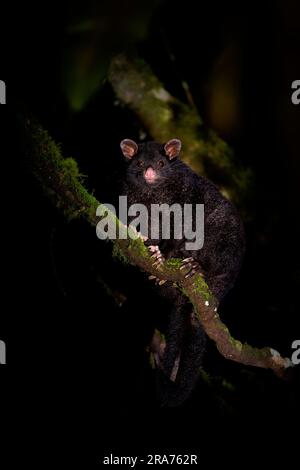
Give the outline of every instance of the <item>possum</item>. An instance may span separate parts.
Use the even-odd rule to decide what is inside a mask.
[[[178,139],[171,139],[167,143],[147,142],[138,144],[130,139],[124,139],[120,145],[127,164],[122,181],[122,195],[127,196],[128,205],[143,204],[149,211],[149,227],[151,227],[151,204],[178,204],[182,207],[186,204],[204,204],[204,242],[202,248],[195,250],[188,250],[184,235],[179,239],[174,237],[174,226],[170,233],[169,239],[164,239],[160,228],[159,236],[154,239],[148,236],[145,242],[151,252],[156,264],[162,263],[169,258],[182,258],[182,270],[188,278],[198,273],[202,276],[219,304],[234,284],[240,269],[245,249],[245,237],[243,225],[236,209],[230,201],[223,196],[215,185],[210,180],[197,174],[179,158],[182,142]],[[190,303],[181,291],[168,283],[160,282],[158,286],[159,294],[169,301],[170,307],[168,325],[163,346],[155,333],[152,342],[152,348],[157,366],[157,385],[158,399],[162,406],[178,406],[188,398],[196,384],[205,351],[206,335]]]

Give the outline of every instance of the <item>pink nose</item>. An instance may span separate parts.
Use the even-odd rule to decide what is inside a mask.
[[[147,182],[151,182],[155,181],[157,176],[156,173],[152,167],[148,167],[144,174],[144,176]]]

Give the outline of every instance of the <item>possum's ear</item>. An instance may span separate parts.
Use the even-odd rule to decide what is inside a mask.
[[[137,153],[138,149],[138,145],[132,140],[128,139],[125,139],[121,141],[120,145],[122,152],[125,157],[125,158],[129,160],[133,158],[133,156]]]
[[[166,155],[170,158],[168,159],[172,159],[178,156],[180,152],[181,148],[181,141],[178,139],[172,139],[165,144],[164,148]]]

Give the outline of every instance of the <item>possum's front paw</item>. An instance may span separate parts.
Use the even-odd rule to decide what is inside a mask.
[[[148,239],[148,240],[144,242],[151,254],[151,257],[154,261],[152,265],[153,266],[157,267],[162,265],[165,261],[165,257],[164,256],[161,252],[158,245],[159,241],[160,240],[154,240]],[[149,280],[155,280],[155,284],[161,285],[165,284],[167,281],[163,279],[162,280],[153,275],[149,275]]]
[[[185,258],[182,262],[182,263],[179,269],[181,270],[185,270],[186,271],[185,276],[185,278],[189,278],[196,274],[196,273],[203,277],[204,277],[204,274],[201,269],[199,263],[192,257],[188,257],[190,258]]]
[[[163,254],[161,252],[159,246],[160,240],[149,239],[144,242],[151,254],[151,258],[154,260],[153,266],[157,266],[162,264],[165,262],[165,258]]]
[[[153,266],[157,266],[162,265],[165,261],[165,259],[158,246],[156,245],[151,245],[148,247],[151,254],[151,258],[155,259],[154,260],[154,263],[151,265]],[[167,281],[163,279],[161,280],[155,276],[154,275],[150,275],[149,278],[149,280],[155,280],[155,283],[159,285],[162,285],[166,283]]]
[[[164,256],[157,245],[150,245],[148,248],[151,253],[151,257],[154,261],[153,266],[157,266],[162,264],[165,262],[165,258]]]

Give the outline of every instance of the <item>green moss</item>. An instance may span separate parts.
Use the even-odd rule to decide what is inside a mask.
[[[61,166],[64,171],[65,176],[69,177],[70,178],[77,178],[81,175],[79,175],[79,171],[77,163],[73,158],[66,158],[61,160]]]
[[[219,328],[226,332],[227,336],[228,334],[228,339],[229,341],[236,350],[241,351],[244,347],[243,343],[242,343],[238,340],[234,339],[230,334],[230,332],[227,326],[223,323],[222,324],[221,319],[219,323]]]
[[[226,328],[227,333],[228,331],[229,339],[230,343],[233,345],[236,350],[241,351],[242,351],[243,347],[243,344],[238,340],[236,340],[231,336],[229,331],[227,327],[226,327],[222,329],[224,329]]]
[[[154,354],[151,352],[149,356],[149,362],[150,366],[153,370],[156,369],[155,358],[154,359]]]
[[[136,253],[136,255],[143,257],[148,257],[150,256],[149,251],[145,245],[142,239],[138,238],[136,239],[130,239],[129,244],[129,250]]]
[[[130,262],[127,256],[125,255],[124,250],[122,250],[117,242],[116,241],[113,245],[113,249],[112,253],[113,257],[119,260],[123,263],[125,264],[129,264]]]
[[[263,359],[270,357],[270,348],[266,347],[262,348],[263,349],[258,348],[254,348],[249,345],[250,344],[244,343],[243,346],[245,353],[258,358]]]
[[[154,335],[158,335],[161,341],[162,342],[166,342],[166,338],[165,336],[160,330],[156,329],[154,331]]]
[[[180,258],[170,258],[165,262],[165,266],[168,268],[176,270],[182,265],[182,259]]]
[[[230,392],[234,392],[236,388],[235,387],[232,383],[229,382],[225,379],[223,379],[221,384],[224,389]]]
[[[83,185],[77,184],[77,189],[78,193],[83,201],[85,214],[86,214],[89,221],[94,225],[96,216],[96,212],[97,208],[99,205],[99,201],[82,186]]]
[[[195,293],[200,295],[205,301],[209,301],[212,300],[212,296],[209,290],[207,285],[201,276],[196,274],[193,279],[193,290]]]
[[[202,368],[200,368],[199,371],[199,375],[203,383],[209,386],[211,386],[211,378],[207,372]]]
[[[33,120],[27,120],[25,124],[31,157],[32,170],[42,186],[44,190],[55,205],[69,220],[79,217],[85,217],[90,223],[95,224],[96,220],[96,209],[99,204],[95,197],[88,192],[83,184],[83,175],[80,174],[76,161],[72,158],[63,158],[61,151],[60,145],[55,143],[53,139],[49,136],[48,132]]]

